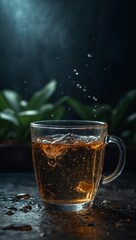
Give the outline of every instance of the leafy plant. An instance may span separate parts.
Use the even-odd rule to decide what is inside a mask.
[[[62,118],[64,112],[64,108],[63,104],[64,100],[59,101],[54,103],[48,103],[48,101],[56,89],[57,83],[55,80],[51,80],[50,82],[41,89],[33,94],[33,95],[29,101],[24,100],[17,92],[10,90],[6,90],[0,91],[0,142],[5,142],[10,139],[12,142],[17,143],[28,143],[30,140],[30,122],[43,119],[58,119]]]
[[[11,141],[15,143],[24,143],[22,144],[30,143],[30,122],[46,119],[47,120],[52,119],[58,120],[64,118],[65,108],[66,106],[71,107],[74,112],[74,116],[79,119],[89,120],[106,121],[109,125],[109,134],[115,134],[123,139],[125,143],[132,145],[136,144],[136,88],[126,93],[120,100],[115,107],[113,107],[107,104],[94,104],[88,105],[84,104],[69,96],[65,96],[54,103],[50,103],[49,100],[55,91],[58,83],[54,80],[52,80],[47,84],[41,89],[33,94],[29,101],[24,100],[17,92],[10,90],[6,90],[0,91],[0,142],[4,143],[8,141]]]
[[[83,119],[93,120],[104,121],[108,123],[109,125],[109,130],[110,134],[115,134],[119,136],[123,139],[126,144],[135,145],[136,143],[136,89],[135,89],[128,91],[120,100],[115,107],[105,104],[100,104],[96,105],[96,104],[89,105],[85,105],[72,98],[69,98],[69,104],[75,109],[79,116]]]

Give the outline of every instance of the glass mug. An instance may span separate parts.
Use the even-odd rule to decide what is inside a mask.
[[[124,168],[126,155],[124,144],[120,138],[108,134],[108,126],[105,122],[81,120],[51,120],[47,121],[39,121],[31,123],[32,154],[33,163],[35,175],[40,194],[46,207],[60,211],[78,211],[87,209],[92,206],[100,183],[105,184],[110,182],[117,178]],[[114,172],[107,176],[103,176],[102,174],[104,159],[105,146],[110,143],[113,143],[117,145],[119,149],[119,159],[118,164]]]

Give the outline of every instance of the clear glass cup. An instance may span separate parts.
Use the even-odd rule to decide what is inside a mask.
[[[118,136],[108,135],[108,126],[105,122],[81,120],[66,120],[52,121],[40,121],[31,123],[32,154],[34,170],[36,179],[40,194],[46,207],[60,211],[78,211],[87,209],[92,206],[100,183],[105,184],[110,182],[119,176],[123,169],[125,164],[126,153],[124,143]],[[119,158],[117,166],[113,173],[107,176],[102,175],[103,169],[105,148],[108,143],[112,143],[117,145],[119,149]]]

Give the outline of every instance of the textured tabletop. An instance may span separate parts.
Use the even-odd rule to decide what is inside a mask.
[[[113,182],[103,186],[100,186],[92,209],[85,212],[75,213],[61,213],[50,211],[45,209],[39,195],[35,181],[34,175],[31,173],[22,173],[18,174],[16,173],[6,174],[4,173],[0,174],[0,240],[17,240],[25,240],[60,239],[70,240],[73,239],[87,239],[104,240],[108,239],[112,240],[116,239],[121,240],[129,239],[134,240],[136,239],[136,175],[133,173],[126,173],[126,172]]]

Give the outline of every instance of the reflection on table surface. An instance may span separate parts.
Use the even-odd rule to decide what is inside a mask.
[[[75,239],[119,239],[136,239],[136,207],[135,203],[136,195],[136,179],[135,174],[125,173],[113,183],[99,187],[98,193],[93,207],[88,211],[77,213],[66,213],[51,211],[45,209],[39,195],[33,174],[0,174],[0,240],[11,239],[51,239],[64,239],[68,240]]]

